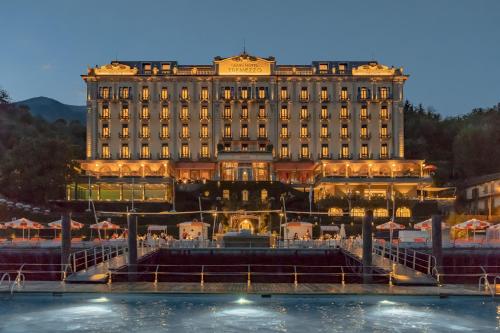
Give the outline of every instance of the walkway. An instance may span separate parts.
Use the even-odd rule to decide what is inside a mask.
[[[128,263],[127,253],[122,254],[112,258],[111,259],[90,267],[86,269],[76,272],[68,276],[66,280],[69,283],[106,283],[108,280],[108,273],[110,269],[117,269],[124,266]],[[139,260],[150,253],[154,252],[155,249],[150,247],[138,247],[137,251],[138,259]]]

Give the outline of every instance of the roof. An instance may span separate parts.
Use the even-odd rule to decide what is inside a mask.
[[[463,182],[463,186],[466,187],[474,186],[488,182],[500,180],[500,172],[496,173],[495,173],[484,175],[479,176],[471,178],[468,179]]]

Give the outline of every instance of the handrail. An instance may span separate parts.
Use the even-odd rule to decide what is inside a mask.
[[[23,268],[24,268],[25,264],[22,264],[17,272],[17,273],[16,277],[14,281],[11,285],[10,291],[11,295],[12,295],[14,291],[14,287],[17,286],[18,288],[23,286],[25,281],[25,276],[22,272]]]
[[[9,286],[11,282],[10,274],[6,272],[5,272],[0,279],[0,286],[6,278],[8,278],[8,282]]]

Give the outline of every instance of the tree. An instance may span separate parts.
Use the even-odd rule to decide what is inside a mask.
[[[10,102],[10,97],[8,93],[5,89],[0,88],[0,104],[9,104]]]

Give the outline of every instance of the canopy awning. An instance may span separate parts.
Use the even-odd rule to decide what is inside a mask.
[[[121,227],[108,221],[103,221],[95,224],[93,224],[89,227],[92,229],[105,230],[116,230],[121,229]]]
[[[485,229],[491,226],[491,223],[487,222],[488,221],[483,221],[476,219],[471,219],[469,220],[453,226],[452,228],[464,230],[478,230]]]
[[[315,162],[275,162],[274,167],[275,171],[313,171],[315,166]]]
[[[396,223],[392,221],[389,221],[385,223],[377,226],[376,225],[376,229],[381,230],[400,230],[405,229],[405,226],[401,224]]]
[[[58,220],[48,223],[48,226],[53,229],[62,229],[62,219]],[[73,220],[71,220],[71,229],[75,229],[76,230],[80,229],[84,227],[84,224]]]
[[[45,227],[41,224],[37,222],[29,220],[25,218],[22,218],[8,222],[5,223],[5,226],[8,227],[15,229],[44,229]]]
[[[428,230],[432,229],[432,219],[427,219],[414,225],[414,228],[418,230]],[[441,222],[441,227],[442,229],[446,229],[447,227],[447,225],[443,222]]]

